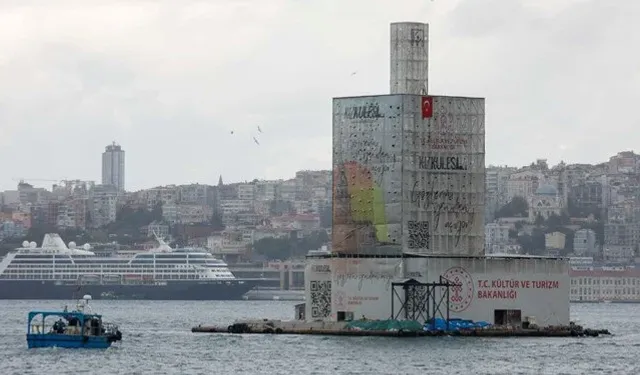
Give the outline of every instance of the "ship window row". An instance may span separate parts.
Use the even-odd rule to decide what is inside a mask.
[[[133,259],[130,264],[153,264],[154,262],[157,264],[176,264],[176,260],[162,260],[144,259],[143,260],[137,259]],[[185,263],[194,264],[205,264],[205,261],[201,259],[190,259],[185,262],[180,264],[187,264]]]
[[[158,269],[154,270],[141,268],[130,268],[132,269],[123,270],[119,272],[123,274],[140,273],[146,274],[177,273],[191,273],[202,274],[201,270],[191,269]],[[52,272],[55,273],[63,273],[89,275],[93,275],[82,271],[69,269],[63,270],[55,269],[57,270],[47,269],[32,269],[24,270],[8,269],[2,274],[28,274]],[[232,272],[221,270],[219,271],[211,271],[215,275],[232,275]],[[94,271],[98,274],[112,275],[118,272],[110,271],[114,273],[96,271]]]
[[[628,288],[615,289],[607,289],[575,288],[571,288],[571,295],[580,295],[587,296],[591,295],[602,296],[636,296],[640,295],[640,289],[636,288]]]
[[[600,295],[636,295],[640,294],[640,288],[625,287],[623,288],[617,289],[581,288],[571,288],[571,294],[589,295],[593,294]]]
[[[78,272],[68,271],[34,270],[26,271],[8,270],[3,273],[3,275],[18,275],[22,276],[48,274],[60,274],[77,275],[80,277],[87,279],[96,278],[100,278],[100,274],[79,274]],[[191,274],[202,275],[202,272],[194,272],[194,270],[189,270],[185,269],[179,270],[168,270],[152,272],[148,270],[128,270],[129,273],[124,275],[104,274],[103,277],[114,279],[122,277],[127,278],[133,274],[148,275],[178,274]],[[216,277],[234,277],[233,274],[226,272],[213,272],[212,275]]]
[[[149,268],[154,269],[153,265],[131,265],[127,264],[119,265],[105,265],[101,266],[93,265],[46,265],[28,265],[12,264],[7,267],[7,269],[21,270],[44,269],[66,270],[67,269],[85,271],[93,271],[108,270],[106,271],[120,270],[127,271],[133,268],[141,268],[145,269]],[[156,265],[155,269],[192,269],[196,268],[201,269],[209,269],[213,271],[224,272],[229,272],[229,270],[223,267],[193,267],[196,265]]]
[[[0,276],[0,278],[14,278],[21,279],[25,278],[27,279],[44,274],[67,275],[73,275],[77,278],[88,279],[99,279],[101,275],[93,275],[79,274],[76,272],[60,272],[42,271],[38,272],[34,271],[28,272],[7,271]],[[143,272],[139,271],[135,274],[141,275],[154,276],[158,277],[164,275],[175,275],[190,274],[208,276],[206,277],[212,276],[215,278],[235,278],[232,274],[226,273],[214,273],[207,275],[197,272],[191,272],[187,270],[172,270],[174,271],[156,272]],[[107,279],[117,279],[130,277],[127,275],[122,276],[105,274],[102,278]]]
[[[154,257],[157,259],[184,259],[188,257],[191,258],[205,258],[209,255],[204,253],[200,254],[180,253],[175,254],[139,254],[135,255],[135,259],[153,259]]]
[[[50,262],[33,261],[35,262],[29,261],[19,260],[15,260],[10,264],[15,264],[32,265],[37,264],[46,265],[50,266],[54,264],[58,265],[63,264],[73,264],[73,262],[69,260],[57,260],[54,262],[48,261]]]
[[[45,272],[43,273],[38,273],[26,275],[8,274],[3,274],[0,279],[39,280],[71,280],[86,284],[91,284],[92,280],[81,279],[78,275],[53,273],[49,272]],[[175,274],[165,273],[167,274],[159,274],[155,275],[154,280],[187,280],[208,279],[196,274],[189,274],[185,273]],[[113,279],[109,280],[103,280],[103,284],[107,284],[115,282],[120,283],[120,279],[116,280]],[[125,279],[124,282],[127,283],[139,281],[143,281],[136,279]],[[219,279],[233,279],[231,278],[220,274]]]
[[[640,279],[636,278],[621,278],[618,277],[614,278],[571,278],[571,285],[640,285]]]
[[[57,260],[53,261],[51,260],[45,261],[38,259],[25,259],[17,260],[13,259],[12,264],[42,264],[46,265],[57,264],[93,264],[116,263],[120,264],[133,263],[138,263],[154,264],[154,259],[142,259],[144,260],[136,259],[131,260],[129,259],[115,260],[111,259],[106,262],[103,260],[77,260],[73,261],[69,260]],[[204,259],[189,259],[184,263],[197,264],[213,264],[220,265],[220,262],[209,262]],[[160,259],[155,261],[156,264],[176,264],[175,260]]]

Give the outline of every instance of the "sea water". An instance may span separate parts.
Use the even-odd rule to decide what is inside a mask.
[[[462,338],[443,337],[415,338],[337,337],[325,336],[196,334],[190,332],[191,327],[200,324],[228,324],[237,318],[293,319],[295,302],[275,301],[219,301],[201,302],[179,301],[91,301],[94,311],[104,314],[104,319],[119,324],[124,339],[108,350],[26,349],[26,313],[33,309],[61,309],[64,301],[6,301],[0,301],[0,373],[4,375],[35,374],[310,374],[608,374],[640,374],[640,362],[636,359],[640,350],[640,304],[572,304],[572,319],[589,328],[608,328],[614,335],[595,338]]]

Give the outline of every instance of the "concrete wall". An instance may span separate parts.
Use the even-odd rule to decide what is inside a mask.
[[[450,288],[450,317],[455,318],[481,320],[494,323],[494,310],[521,310],[522,318],[532,315],[541,326],[556,325],[565,325],[569,323],[569,290],[568,261],[560,259],[526,258],[460,257],[441,257],[430,256],[419,258],[319,258],[309,259],[306,273],[308,286],[306,290],[307,310],[307,320],[336,320],[338,311],[352,312],[354,318],[388,319],[391,315],[392,282],[398,282],[411,278],[424,282],[438,282],[441,276],[461,286]],[[402,301],[396,298],[394,313],[398,313]],[[327,274],[327,266],[331,272]],[[443,305],[442,312],[446,311]]]
[[[336,319],[338,311],[352,312],[354,320],[364,317],[371,318],[383,316],[387,318],[391,315],[391,295],[392,282],[397,280],[403,272],[403,263],[401,258],[335,258],[331,260],[332,270],[332,319]],[[394,302],[400,304],[400,300]]]
[[[406,258],[404,268],[407,275],[413,275],[416,280],[427,282],[437,282],[440,276],[463,286],[450,289],[450,310],[453,317],[494,322],[494,309],[522,309],[522,317],[533,316],[541,326],[568,324],[570,311],[569,298],[570,279],[568,273],[569,265],[567,260],[560,259],[526,258],[461,257],[457,258],[444,257]]]

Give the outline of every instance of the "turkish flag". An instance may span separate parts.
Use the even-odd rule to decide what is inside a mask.
[[[433,115],[433,98],[431,97],[423,96],[421,102],[422,114],[422,118],[431,118]]]

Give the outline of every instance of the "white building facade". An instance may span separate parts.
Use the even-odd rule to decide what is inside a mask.
[[[499,223],[489,223],[485,225],[485,253],[489,254],[502,253],[509,253],[509,230],[511,229],[511,225]]]

